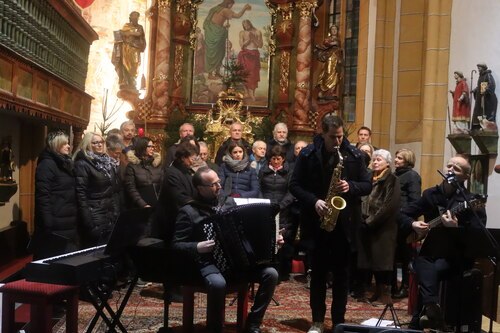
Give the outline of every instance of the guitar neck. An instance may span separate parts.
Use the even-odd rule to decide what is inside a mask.
[[[429,229],[431,229],[441,224],[442,222],[441,218],[442,214],[428,222],[427,223],[429,227]],[[449,209],[451,213],[456,213],[461,211],[465,209],[465,204],[463,203],[459,203],[459,204],[451,209]]]

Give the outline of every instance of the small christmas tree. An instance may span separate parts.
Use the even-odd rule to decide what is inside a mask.
[[[222,83],[224,84],[227,89],[233,88],[239,91],[243,83],[245,83],[247,78],[249,74],[244,68],[237,60],[235,56],[232,56],[229,60],[226,65],[223,65],[224,71],[225,73],[222,79]]]

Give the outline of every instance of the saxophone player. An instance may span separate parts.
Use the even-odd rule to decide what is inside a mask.
[[[372,187],[370,177],[365,166],[363,155],[358,149],[352,146],[344,136],[343,121],[339,116],[327,115],[322,119],[321,128],[323,132],[314,138],[313,143],[302,149],[297,159],[290,183],[290,191],[299,201],[303,221],[313,232],[314,246],[313,251],[310,294],[310,305],[312,313],[312,326],[307,333],[322,333],[324,329],[324,322],[326,310],[326,281],[329,270],[333,273],[331,316],[334,325],[343,323],[345,318],[348,290],[350,254],[356,243],[353,238],[357,227],[361,220],[361,197],[369,194]],[[327,231],[321,228],[321,218],[330,211],[326,200],[328,193],[332,192],[346,200],[346,207],[340,211],[334,231]],[[342,158],[341,174],[337,181],[331,182],[332,174]],[[331,186],[335,187],[330,191]]]

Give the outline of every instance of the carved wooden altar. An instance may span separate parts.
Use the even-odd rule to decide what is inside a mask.
[[[270,93],[269,108],[252,107],[250,111],[254,117],[268,117],[273,121],[284,121],[288,126],[291,135],[309,135],[318,129],[318,121],[323,114],[338,111],[340,105],[336,101],[327,105],[320,105],[312,100],[318,95],[313,92],[315,85],[313,81],[313,54],[314,32],[312,26],[318,22],[314,14],[319,2],[315,0],[266,0],[266,4],[272,18],[270,47],[272,52],[271,60]],[[146,96],[142,100],[135,97],[130,101],[136,107],[132,115],[137,124],[147,123],[150,134],[161,133],[169,121],[169,117],[173,110],[178,110],[186,114],[195,113],[208,116],[211,105],[194,105],[189,102],[189,93],[193,68],[192,64],[193,50],[195,43],[195,27],[200,24],[197,20],[197,9],[203,5],[203,0],[156,0],[146,14],[151,22],[151,37],[148,43],[149,55]]]

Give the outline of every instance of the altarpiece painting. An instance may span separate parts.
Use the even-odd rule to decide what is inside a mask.
[[[244,82],[233,88],[243,93],[243,104],[250,107],[268,107],[269,103],[270,67],[270,55],[271,17],[269,10],[263,1],[251,0],[245,3],[232,0],[207,0],[200,4],[197,15],[196,38],[192,69],[191,104],[212,104],[216,102],[218,94],[226,88],[222,83],[222,79],[231,65],[237,64],[245,77]]]

